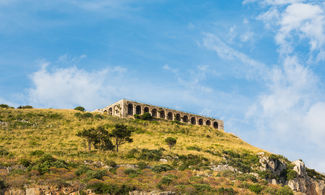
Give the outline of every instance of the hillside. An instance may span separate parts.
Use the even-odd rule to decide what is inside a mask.
[[[250,145],[234,135],[205,126],[197,126],[161,120],[124,119],[95,113],[90,113],[71,110],[45,109],[0,109],[0,187],[3,193],[15,192],[23,194],[27,192],[33,194],[50,192],[84,194],[97,193],[126,194],[130,191],[151,191],[186,194],[288,194],[292,192],[288,185],[298,191],[303,191],[300,180],[304,179],[317,187],[312,188],[306,184],[305,192],[323,193],[324,176],[311,169],[305,168],[302,161],[291,163],[284,157],[272,154]],[[133,130],[132,136],[133,142],[121,145],[118,152],[109,150],[105,151],[97,149],[88,150],[87,141],[76,134],[84,129],[103,127],[110,132],[116,124],[124,124]],[[176,144],[171,150],[165,142],[166,137],[172,137],[178,139]]]

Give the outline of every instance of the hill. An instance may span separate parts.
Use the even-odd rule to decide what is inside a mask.
[[[83,112],[74,110],[42,109],[19,109],[8,108],[0,110],[0,188],[3,193],[33,194],[48,193],[63,193],[86,194],[94,193],[127,194],[131,191],[135,194],[141,192],[163,192],[171,194],[282,194],[291,194],[292,190],[310,193],[314,192],[320,194],[324,193],[324,176],[311,169],[306,168],[302,161],[289,162],[285,157],[273,154],[250,145],[234,135],[205,126],[195,126],[172,121],[158,120],[125,119],[94,113]],[[94,149],[88,151],[87,140],[76,135],[82,130],[101,127],[109,132],[113,130],[116,124],[123,124],[133,131],[132,136],[133,142],[121,145],[119,151]],[[175,138],[178,142],[170,149],[164,140],[169,137]]]

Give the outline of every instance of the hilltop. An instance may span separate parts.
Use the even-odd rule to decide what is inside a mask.
[[[291,162],[283,156],[272,154],[249,144],[232,134],[206,126],[196,126],[175,121],[134,119],[119,118],[102,114],[85,112],[75,110],[45,109],[20,109],[6,108],[0,110],[0,190],[4,193],[16,192],[22,194],[26,193],[33,194],[53,192],[58,193],[88,194],[95,193],[128,194],[129,191],[147,192],[156,191],[157,194],[164,192],[168,194],[269,194],[291,194],[292,190],[310,193],[324,193],[324,176],[311,169],[306,168],[302,161]],[[121,145],[118,152],[111,150],[104,151],[99,149],[88,150],[87,141],[77,135],[81,130],[101,127],[109,132],[113,130],[116,124],[122,124],[133,130],[132,136],[133,142]],[[170,149],[164,140],[169,137],[175,138],[178,142]]]

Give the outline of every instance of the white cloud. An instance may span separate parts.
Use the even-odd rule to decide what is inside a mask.
[[[205,33],[204,35],[203,42],[203,46],[207,48],[216,52],[220,58],[234,62],[235,63],[231,66],[238,68],[234,71],[236,72],[237,70],[239,75],[246,77],[244,78],[253,79],[263,79],[264,75],[268,68],[262,63],[255,60],[251,58],[245,54],[233,48],[228,45],[217,36],[210,33]]]
[[[29,90],[30,103],[37,106],[42,107],[69,108],[78,105],[86,106],[87,108],[92,109],[96,108],[96,106],[112,101],[114,97],[111,93],[118,90],[109,81],[115,81],[109,78],[112,75],[125,71],[125,69],[119,67],[115,67],[110,69],[105,69],[100,71],[88,72],[75,67],[56,69],[49,72],[47,64],[43,64],[42,68],[38,71],[32,74],[31,77],[34,87]],[[109,90],[109,94],[105,92]]]

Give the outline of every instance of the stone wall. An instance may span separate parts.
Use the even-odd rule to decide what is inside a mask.
[[[133,101],[123,99],[113,104],[102,109],[98,109],[94,111],[106,113],[105,114],[116,116],[123,118],[132,117],[136,114],[142,115],[147,112],[151,114],[155,118],[168,120],[175,121],[173,120],[194,125],[203,125],[210,126],[217,129],[224,130],[224,124],[222,120],[218,120],[213,118],[201,116],[199,115],[188,113],[175,110],[156,106],[140,103]]]

